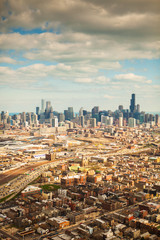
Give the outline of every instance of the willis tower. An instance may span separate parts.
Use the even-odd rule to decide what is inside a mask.
[[[130,103],[130,112],[133,113],[136,111],[135,98],[135,94],[132,94],[132,97]]]

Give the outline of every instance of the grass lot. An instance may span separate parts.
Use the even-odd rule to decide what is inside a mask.
[[[47,191],[54,191],[60,188],[60,186],[52,184],[46,184],[44,185],[39,186],[44,190]]]

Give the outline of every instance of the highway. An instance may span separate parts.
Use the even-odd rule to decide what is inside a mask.
[[[25,172],[25,174],[19,176],[13,179],[8,183],[4,184],[5,185],[0,186],[0,199],[4,198],[10,195],[11,194],[16,194],[22,190],[29,184],[42,174],[44,171],[48,170],[48,169],[50,166],[53,167],[57,166],[60,163],[65,162],[71,159],[72,158],[68,158],[64,159],[60,159],[53,162],[49,161],[46,161],[46,164],[44,164],[35,168],[31,168],[29,171]]]

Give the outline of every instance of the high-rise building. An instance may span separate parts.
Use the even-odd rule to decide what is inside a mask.
[[[110,116],[109,119],[109,124],[107,125],[113,125],[113,117]]]
[[[40,113],[40,108],[38,107],[36,107],[36,114],[39,115]]]
[[[44,113],[45,111],[45,100],[43,98],[41,101],[41,113]]]
[[[84,116],[82,116],[80,117],[81,125],[83,128],[84,126]]]
[[[58,127],[58,118],[57,117],[53,117],[52,122],[52,127]]]
[[[118,106],[119,111],[122,111],[123,109],[123,105],[119,105],[119,108]]]
[[[72,120],[74,116],[73,107],[68,107],[68,116],[69,120]]]
[[[132,94],[132,97],[130,103],[130,112],[133,113],[134,113],[136,109],[135,102],[135,94]]]
[[[148,123],[149,121],[149,114],[145,114],[145,123]]]
[[[90,121],[91,127],[94,128],[96,127],[96,118],[91,118]]]
[[[79,111],[79,117],[83,116],[83,108],[81,107]]]
[[[136,119],[131,117],[130,119],[129,117],[128,124],[130,128],[131,126],[131,128],[136,126]]]
[[[24,112],[22,112],[22,123],[26,122],[26,113]]]
[[[51,108],[51,103],[52,102],[48,101],[46,103],[46,111],[49,112]]]
[[[58,116],[58,121],[60,122],[64,122],[65,118],[64,114],[63,113],[59,113]]]
[[[140,112],[140,106],[141,105],[137,104],[137,109],[136,110],[139,114]]]
[[[120,117],[119,115],[119,127],[122,127],[123,125],[123,117]]]
[[[155,123],[157,127],[160,123],[160,117],[157,113],[155,116]]]
[[[69,117],[68,110],[64,110],[64,112],[65,120],[69,120]]]
[[[99,120],[99,106],[95,106],[92,110],[92,118],[96,118],[97,123]]]

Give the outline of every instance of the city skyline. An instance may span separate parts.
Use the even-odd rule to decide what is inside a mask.
[[[61,111],[72,105],[76,112],[82,107],[89,109],[96,105],[103,109],[116,110],[121,103],[127,109],[130,104],[130,95],[134,92],[137,97],[137,102],[145,112],[160,112],[160,62],[159,45],[160,41],[159,20],[159,10],[160,6],[159,1],[155,0],[127,1],[128,0],[118,1],[91,1],[79,0],[67,1],[63,0],[59,2],[53,0],[41,1],[25,1],[5,0],[0,3],[1,12],[0,31],[0,45],[1,49],[0,58],[0,111],[19,112],[33,112],[43,98],[52,102],[54,110]]]

